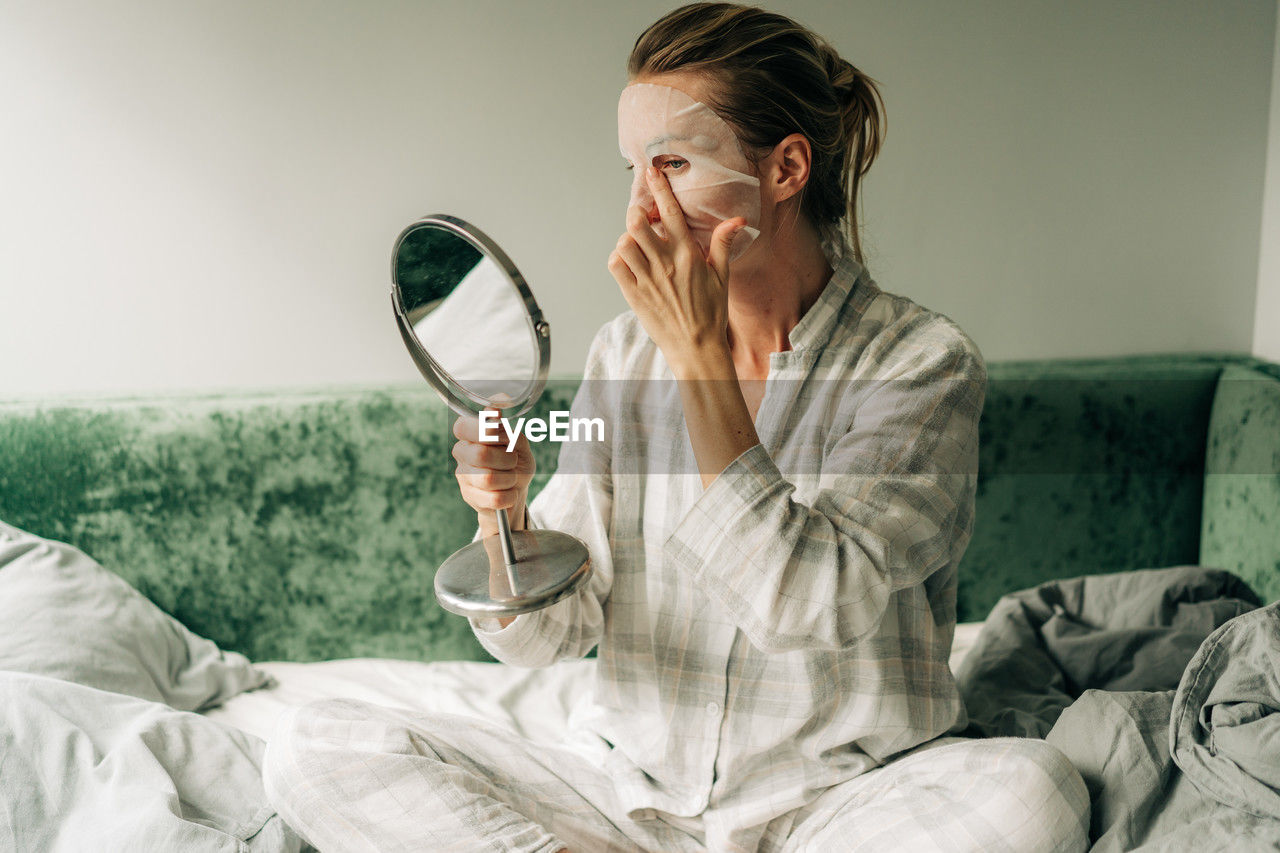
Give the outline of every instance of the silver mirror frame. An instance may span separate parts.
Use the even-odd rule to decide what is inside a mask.
[[[397,238],[392,254],[391,269],[391,297],[398,328],[412,359],[426,381],[436,390],[455,413],[466,416],[491,408],[503,410],[504,416],[516,417],[528,411],[540,396],[546,385],[550,361],[550,327],[525,280],[506,253],[478,228],[457,217],[444,214],[431,214],[423,217],[406,227]],[[525,306],[530,333],[538,349],[538,362],[535,373],[519,398],[501,406],[474,393],[457,382],[429,353],[418,338],[405,312],[397,271],[397,263],[400,247],[409,234],[424,226],[438,228],[450,232],[464,240],[496,264],[515,287]]]
[[[505,416],[519,416],[533,407],[546,385],[550,358],[550,328],[524,279],[503,250],[478,229],[459,218],[436,213],[417,220],[401,232],[392,251],[391,294],[393,309],[402,339],[421,375],[455,413],[466,417],[487,408],[501,409]],[[405,310],[397,268],[401,246],[408,235],[424,227],[442,229],[462,239],[499,266],[523,300],[529,328],[538,350],[535,374],[518,398],[498,404],[466,389],[433,358],[416,335]],[[469,618],[510,617],[548,607],[579,589],[593,573],[587,547],[583,542],[567,534],[549,530],[512,531],[506,509],[496,511],[501,562],[505,568],[506,594],[495,593],[493,585],[499,554],[490,551],[492,540],[480,539],[458,550],[440,565],[433,583],[438,603],[446,610]]]

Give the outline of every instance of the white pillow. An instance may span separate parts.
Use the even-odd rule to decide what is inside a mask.
[[[64,543],[43,539],[0,522],[0,670],[43,675],[170,705],[178,710],[193,711],[213,707],[244,691],[264,685],[270,678],[238,653],[221,651],[212,641],[197,636],[126,583],[80,551]]]

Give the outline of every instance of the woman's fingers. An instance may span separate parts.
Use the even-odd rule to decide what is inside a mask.
[[[635,280],[651,277],[651,265],[656,259],[649,258],[629,233],[621,237],[616,248],[616,253],[621,259]]]
[[[636,285],[637,279],[617,249],[609,255],[607,267],[615,279],[625,292],[631,289]]]
[[[519,474],[514,470],[498,470],[471,465],[460,461],[455,472],[456,478],[475,489],[483,491],[502,491],[516,488],[519,484]]]
[[[500,509],[513,509],[524,492],[520,488],[514,488],[498,491],[490,491],[471,487],[460,479],[460,489],[464,502],[473,509],[479,511],[492,511]]]
[[[692,240],[685,219],[683,210],[677,201],[666,177],[656,169],[651,167],[646,170],[646,179],[656,203],[663,226],[673,242],[682,243]]]
[[[708,255],[708,261],[722,281],[727,280],[729,268],[729,257],[731,244],[739,231],[745,226],[746,220],[740,217],[723,221],[716,227],[712,235]]]
[[[459,416],[455,421],[452,430],[454,436],[461,440],[475,442],[480,442],[481,438],[479,432],[480,429],[478,417],[473,416]]]
[[[515,508],[525,500],[536,466],[527,438],[520,434],[512,452],[507,451],[508,441],[506,429],[499,429],[503,437],[499,440],[480,441],[479,420],[474,417],[460,417],[454,422],[453,433],[458,440],[450,451],[457,462],[455,474],[463,500],[476,511],[486,511]]]
[[[452,431],[455,438],[465,441],[500,445],[504,447],[509,443],[510,434],[502,420],[500,412],[490,409],[491,419],[488,428],[487,437],[481,435],[479,418],[475,416],[460,416],[455,420]]]
[[[662,256],[666,243],[653,229],[649,221],[649,215],[645,208],[640,205],[634,205],[628,208],[626,216],[626,234],[623,235],[624,239],[629,236],[637,244],[640,249],[651,261]]]
[[[523,435],[519,438],[515,452],[507,452],[508,435],[505,429],[498,427],[502,438],[482,441],[480,437],[478,419],[459,417],[455,422],[453,429],[454,436],[459,439],[453,446],[451,453],[458,462],[478,467],[502,470],[513,470],[517,468],[521,451],[520,442],[527,441]]]
[[[518,454],[506,451],[505,446],[500,446],[461,440],[453,446],[451,454],[459,463],[481,468],[506,471],[515,470],[518,466]]]
[[[492,447],[460,441],[454,446],[453,455],[458,460],[455,475],[462,498],[469,506],[478,511],[488,511],[513,508],[525,500],[532,476],[532,469],[512,468],[496,468],[488,454]],[[502,456],[515,460],[518,454],[503,452]],[[480,460],[479,464],[468,460],[476,458],[478,453]]]
[[[668,239],[664,239],[655,232],[649,220],[650,214],[642,205],[634,205],[628,208],[626,219],[627,230],[620,239],[609,261],[609,268],[624,291],[638,283],[672,279],[680,257],[701,257],[701,251],[684,252],[696,245],[688,229],[683,211],[675,197],[665,176],[650,167],[645,174]]]
[[[607,267],[617,282],[625,300],[635,310],[634,300],[639,289],[638,278],[629,266],[627,261],[622,256],[620,247],[609,255]],[[622,245],[622,240],[619,240],[619,247]],[[622,239],[629,239],[625,234]]]

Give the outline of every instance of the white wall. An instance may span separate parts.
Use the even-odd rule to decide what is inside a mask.
[[[603,264],[621,228],[628,181],[616,151],[615,106],[627,50],[642,29],[675,2],[574,0],[438,2],[71,0],[0,1],[0,396],[417,381],[389,318],[387,269],[393,237],[416,215],[439,210],[472,219],[505,246],[525,273],[554,326],[556,373],[578,371],[593,330],[625,306]],[[849,58],[882,81],[889,114],[888,146],[868,181],[866,200],[872,269],[881,285],[954,316],[993,359],[1177,350],[1249,350],[1253,342],[1275,0],[1145,3],[970,0],[963,2],[780,0],[772,5],[827,35]]]
[[[1280,14],[1278,14],[1275,41],[1270,112],[1270,125],[1261,231],[1256,305],[1254,323],[1253,353],[1260,357],[1280,362]],[[1276,6],[1280,12],[1280,1]]]

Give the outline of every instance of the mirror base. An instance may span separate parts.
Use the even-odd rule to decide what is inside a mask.
[[[588,550],[583,542],[570,535],[554,531],[540,530],[512,531],[511,538],[516,558],[513,575],[519,588],[511,592],[498,536],[489,536],[461,548],[442,563],[435,576],[434,585],[437,601],[447,611],[470,618],[507,618],[547,607],[575,592],[591,574]]]

